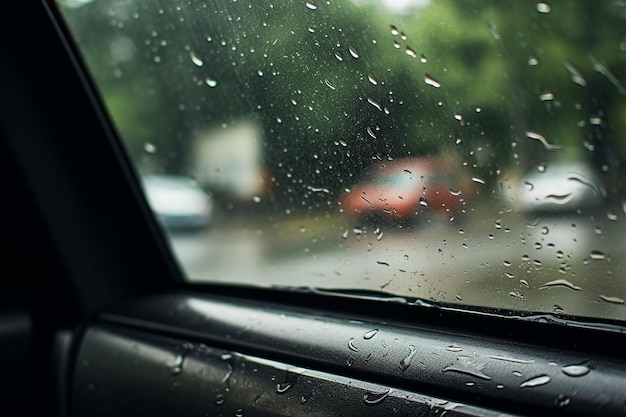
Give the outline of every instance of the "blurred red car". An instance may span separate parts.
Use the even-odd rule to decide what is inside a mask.
[[[447,217],[454,217],[461,213],[465,200],[471,197],[474,193],[473,183],[470,176],[459,162],[453,158],[443,157],[400,158],[392,161],[381,161],[370,166],[363,180],[352,187],[342,200],[342,204],[346,213],[350,216],[361,220],[370,219],[411,220],[423,212],[434,212]]]

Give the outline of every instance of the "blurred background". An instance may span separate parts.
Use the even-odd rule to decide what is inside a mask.
[[[59,0],[69,25],[128,152],[142,177],[147,196],[189,281],[373,292],[426,301],[626,320],[626,274],[624,261],[626,124],[626,8],[625,2],[442,0],[368,1],[211,1]]]

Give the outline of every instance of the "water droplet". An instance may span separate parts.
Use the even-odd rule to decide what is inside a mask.
[[[418,57],[417,56],[417,54],[414,50],[407,46],[405,49],[405,53],[410,56],[414,58]]]
[[[192,52],[190,52],[190,57],[192,62],[198,67],[202,67],[204,63],[203,62],[199,57]]]
[[[551,377],[547,375],[542,375],[535,377],[526,381],[521,384],[520,385],[521,388],[530,387],[535,387],[547,384],[551,381]]]
[[[518,371],[513,371],[512,374],[517,377],[520,377],[524,375],[520,372]]]
[[[544,147],[545,150],[552,151],[562,150],[563,148],[561,146],[549,144],[543,135],[540,134],[536,132],[528,131],[527,130],[526,135],[529,139],[531,139],[536,140],[540,142],[541,142]]]
[[[336,90],[336,88],[329,80],[325,79],[324,81],[327,86],[328,87],[332,90]]]
[[[540,101],[553,101],[554,99],[554,94],[549,92],[548,92],[541,94],[539,97]]]
[[[599,298],[604,301],[609,303],[618,304],[623,304],[625,303],[624,299],[618,298],[620,297],[612,296],[600,295]]]
[[[254,197],[253,195],[252,201],[256,203],[260,203],[262,200],[260,196],[259,195],[255,195]]]
[[[380,232],[377,236],[376,239],[377,237],[377,241],[381,241],[383,237],[383,233],[381,230]]]
[[[390,264],[386,262],[382,261],[376,261],[377,264],[385,266],[390,266]]]
[[[570,398],[561,394],[555,399],[555,404],[556,406],[561,408],[565,407],[569,405],[571,401]]]
[[[411,362],[417,351],[415,346],[414,345],[410,345],[408,346],[409,352],[409,354],[401,361],[399,366],[402,372],[404,372],[410,367],[411,363]]]
[[[537,66],[539,63],[539,61],[537,57],[533,55],[531,55],[528,59],[528,65],[531,66]]]
[[[582,291],[581,287],[575,285],[569,281],[568,281],[564,279],[558,279],[556,280],[550,281],[546,283],[539,287],[539,289],[543,289],[553,287],[559,286],[563,286],[571,289],[577,291]]]
[[[276,393],[281,394],[285,392],[290,388],[291,388],[292,384],[291,382],[283,382],[285,383],[280,383],[276,385]]]
[[[564,374],[573,377],[578,377],[583,376],[588,374],[591,370],[587,365],[582,364],[579,364],[575,365],[570,365],[562,367],[561,370]]]
[[[524,295],[518,292],[509,292],[508,295],[513,298],[519,300],[525,300],[526,298]]]
[[[546,226],[545,226],[541,228],[541,234],[546,235],[549,233],[549,228]]]
[[[347,239],[348,238],[349,230],[346,229],[342,234],[341,236],[343,239]]]
[[[441,86],[440,82],[438,82],[438,81],[428,74],[424,74],[424,80],[426,84],[436,88],[440,88]]]
[[[378,84],[377,80],[371,75],[368,75],[368,79],[371,84],[376,85]]]
[[[543,246],[542,243],[538,242],[535,242],[534,246],[536,250],[542,249]]]
[[[219,394],[216,396],[215,403],[215,404],[220,405],[224,404],[225,400],[225,399],[223,394]]]
[[[534,362],[534,360],[526,360],[509,357],[496,355],[494,356],[490,356],[491,359],[499,360],[514,363],[526,364],[530,364]],[[514,374],[515,376],[521,376],[521,373],[518,375]]]
[[[590,258],[594,260],[603,260],[605,259],[605,255],[603,252],[596,250],[592,250],[590,253]]]
[[[585,79],[582,76],[582,75],[574,65],[566,61],[563,63],[570,74],[570,77],[571,81],[585,88],[587,84]]]
[[[376,329],[372,329],[364,334],[363,337],[365,340],[369,340],[373,338],[378,332],[380,330]]]
[[[399,31],[396,26],[392,25],[390,25],[391,34],[395,36],[399,34]]]
[[[443,372],[455,372],[476,377],[477,378],[485,380],[491,380],[492,378],[488,375],[482,372],[481,367],[477,367],[455,366],[449,366],[445,368],[444,367]]]
[[[486,183],[485,180],[479,177],[472,177],[471,180],[476,183],[483,185]]]
[[[378,138],[377,137],[374,132],[370,127],[367,127],[366,132],[367,130],[368,135],[374,139]]]
[[[454,345],[453,345],[446,347],[447,352],[448,351],[455,352],[460,352],[464,349],[462,347]]]
[[[177,375],[182,374],[184,358],[185,360],[184,354],[178,354],[172,361],[168,362],[168,365],[170,369],[170,373],[173,375]]]
[[[530,286],[528,282],[526,280],[522,279],[519,281],[521,285],[527,288],[530,288]]]
[[[339,52],[336,52],[335,55],[336,59],[341,62],[342,60],[343,62],[343,58]]]
[[[151,143],[146,143],[144,146],[144,150],[148,153],[152,154],[156,153],[157,149],[157,147]]]
[[[216,87],[217,85],[217,81],[213,79],[209,78],[206,78],[205,81],[208,86],[212,88]]]
[[[538,2],[536,6],[536,10],[540,13],[549,13],[551,10],[551,8],[549,4],[544,2]]]
[[[318,6],[313,3],[309,1],[308,1],[305,3],[307,8],[311,10],[316,10]]]
[[[382,111],[382,106],[377,102],[371,98],[369,98],[368,97],[367,102],[376,108],[380,111]]]
[[[379,393],[369,392],[364,395],[364,400],[365,404],[370,405],[377,405],[379,404],[392,393],[392,389],[391,388],[381,393]]]
[[[421,54],[420,57],[420,62],[423,63],[427,63],[427,57],[423,54]]]
[[[354,47],[350,46],[349,47],[349,52],[352,57],[356,59],[358,59],[360,55],[359,54]]]
[[[547,195],[544,199],[547,200],[551,200],[553,203],[561,205],[566,204],[574,197],[574,193],[568,193],[564,194],[560,194],[560,195],[555,194],[551,194]]]
[[[354,338],[350,338],[349,342],[348,340],[348,345],[349,349],[355,352],[358,352],[358,348],[354,345]]]
[[[346,362],[346,364],[349,368],[350,367],[353,365],[354,361],[354,357],[350,356]]]

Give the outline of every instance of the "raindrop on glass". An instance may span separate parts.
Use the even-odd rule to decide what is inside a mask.
[[[551,8],[549,4],[545,2],[538,2],[536,6],[536,10],[541,13],[545,13],[544,14],[551,12]]]
[[[438,82],[438,81],[428,74],[424,74],[424,80],[426,84],[436,88],[440,88],[441,86],[440,82]]]
[[[603,252],[596,250],[592,250],[590,253],[590,258],[594,260],[603,260],[605,259],[605,255]]]
[[[623,304],[625,303],[624,299],[620,298],[616,296],[612,296],[600,295],[599,298],[603,301],[614,304]]]
[[[190,52],[190,57],[192,62],[198,67],[202,67],[203,65],[203,61],[196,55],[192,52]]]

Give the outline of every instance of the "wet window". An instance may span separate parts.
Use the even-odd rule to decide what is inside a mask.
[[[626,320],[626,166],[626,5],[619,1],[447,1],[427,0],[207,1],[59,0],[62,11],[137,171],[141,174],[146,195],[189,281],[330,291],[362,291],[414,301],[599,318]]]

